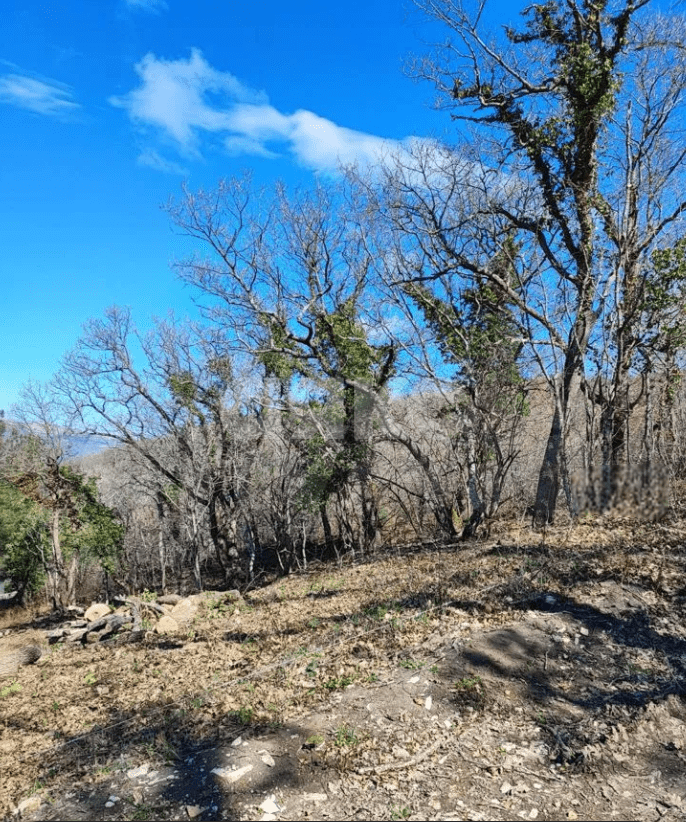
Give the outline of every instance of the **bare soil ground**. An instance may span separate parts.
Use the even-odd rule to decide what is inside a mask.
[[[246,593],[243,602],[233,603],[220,592],[206,592],[203,611],[185,634],[171,637],[148,633],[140,643],[121,643],[121,637],[85,645],[46,645],[49,617],[14,612],[3,617],[0,654],[19,645],[42,644],[46,652],[39,662],[0,682],[0,814],[34,820],[253,819],[431,819],[439,820],[580,819],[682,820],[686,815],[686,529],[682,525],[638,525],[620,520],[552,531],[543,538],[527,529],[511,530],[482,543],[395,549],[340,566],[323,566]]]

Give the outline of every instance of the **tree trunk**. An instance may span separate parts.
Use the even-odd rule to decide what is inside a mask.
[[[51,528],[51,542],[52,554],[50,563],[46,569],[46,573],[48,578],[48,593],[51,600],[53,609],[59,611],[64,610],[64,606],[62,586],[64,577],[64,565],[60,541],[59,524],[60,520],[59,511],[56,505],[52,513]]]
[[[157,508],[159,529],[158,532],[158,551],[161,576],[161,585],[162,593],[166,594],[167,590],[166,571],[166,567],[167,561],[164,540],[164,505],[162,492],[158,490],[157,497]]]
[[[328,552],[333,552],[335,547],[334,544],[334,540],[326,508],[326,503],[322,503],[319,509],[325,541]]]
[[[76,586],[79,564],[80,555],[78,550],[75,548],[70,559],[67,576],[67,605],[76,605]]]
[[[555,409],[542,465],[540,471],[533,518],[535,526],[540,527],[553,523],[560,486],[560,470],[565,438],[565,428],[567,421],[572,388],[575,378],[583,374],[583,359],[590,334],[597,319],[597,314],[590,307],[584,308],[584,303],[590,303],[590,297],[584,298],[582,293],[575,323],[571,330],[566,351],[559,394],[555,398]]]
[[[471,420],[464,417],[463,422],[464,431],[467,447],[467,484],[470,508],[470,516],[462,532],[462,537],[466,539],[474,537],[484,515],[484,503],[479,491],[479,473],[477,459],[477,451],[474,428]]]
[[[543,460],[539,475],[533,518],[535,526],[540,527],[553,522],[559,490],[560,477],[559,473],[559,461],[562,444],[562,416],[559,403],[557,402]]]

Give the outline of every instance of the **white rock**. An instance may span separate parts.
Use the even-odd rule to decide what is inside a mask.
[[[164,615],[159,619],[154,628],[155,632],[159,634],[174,634],[179,632],[179,624],[175,619],[168,615]]]
[[[242,738],[243,737],[239,736],[238,737],[234,739],[231,743],[232,748],[233,747],[239,747],[242,743]]]
[[[146,775],[150,769],[150,764],[145,764],[131,770],[127,771],[127,777],[130,779],[136,779],[142,777]]]
[[[34,795],[25,799],[21,801],[17,807],[17,811],[21,814],[25,812],[31,812],[36,810],[40,807],[41,803],[41,799],[38,794],[34,794]]]
[[[429,694],[429,696],[427,696],[425,701],[424,706],[427,711],[431,710],[432,704],[432,698]]]
[[[190,819],[192,819],[200,815],[206,808],[195,805],[193,806],[186,806],[186,811]]]
[[[253,769],[253,765],[250,764],[236,770],[231,770],[223,768],[216,768],[211,771],[213,773],[231,784],[238,782],[239,780]]]
[[[102,603],[94,603],[85,611],[84,618],[89,622],[93,622],[111,613],[109,605]]]
[[[270,795],[259,805],[259,809],[263,811],[266,814],[277,814],[281,812],[281,807],[276,803],[274,795]]]
[[[170,616],[182,627],[187,627],[197,615],[199,610],[199,601],[194,597],[188,597],[176,604],[172,610]]]
[[[275,767],[275,762],[272,756],[268,752],[264,752],[261,756],[261,761],[269,767]]]
[[[589,634],[589,629],[585,628],[586,627],[581,627],[579,630],[580,634],[584,636],[588,636]]]
[[[501,794],[506,795],[504,794],[508,794],[513,790],[513,786],[510,783],[506,782],[501,785],[500,790]]]

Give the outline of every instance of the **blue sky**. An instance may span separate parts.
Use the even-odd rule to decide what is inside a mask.
[[[26,379],[48,380],[79,335],[82,324],[112,304],[128,305],[142,326],[149,316],[190,310],[190,294],[170,269],[170,263],[190,252],[189,241],[175,234],[161,206],[187,181],[191,188],[214,186],[218,179],[252,167],[259,184],[281,179],[295,183],[334,173],[338,160],[370,163],[384,142],[429,136],[457,139],[448,115],[431,110],[432,87],[412,82],[401,72],[404,60],[444,33],[424,22],[408,0],[356,0],[335,4],[308,0],[250,3],[240,0],[5,0],[0,38],[0,215],[2,319],[0,323],[0,409],[9,409]]]

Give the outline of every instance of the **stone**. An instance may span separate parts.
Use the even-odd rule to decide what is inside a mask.
[[[71,605],[66,607],[67,612],[75,616],[82,617],[84,616],[84,609],[79,606]]]
[[[232,784],[237,782],[248,773],[253,770],[253,765],[250,764],[236,770],[232,770],[224,768],[216,768],[212,770],[212,772],[229,783]]]
[[[177,621],[170,616],[165,615],[160,618],[156,624],[154,629],[157,634],[173,634],[178,632],[180,627]]]
[[[181,595],[175,594],[169,594],[158,597],[157,602],[161,605],[169,605],[174,606],[179,603],[182,599]]]
[[[29,813],[37,810],[41,804],[41,797],[37,794],[36,794],[21,801],[17,807],[17,810],[19,814]]]
[[[259,805],[259,809],[263,811],[266,814],[277,814],[281,811],[281,807],[276,803],[274,795],[270,795]]]
[[[89,622],[94,622],[103,617],[110,614],[111,610],[108,604],[102,603],[94,603],[85,611],[84,618]]]
[[[189,627],[191,623],[198,613],[199,607],[197,600],[193,597],[184,598],[174,606],[171,612],[170,617],[176,621],[180,627]]]

